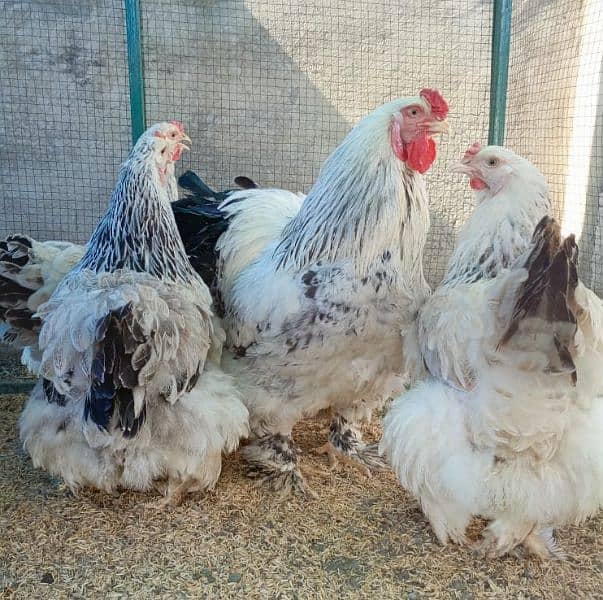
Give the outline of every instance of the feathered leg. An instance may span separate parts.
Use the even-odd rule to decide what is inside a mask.
[[[298,449],[290,435],[276,434],[270,433],[255,439],[250,444],[243,448],[242,452],[248,463],[247,476],[256,480],[270,489],[279,492],[284,495],[293,494],[315,497],[315,493],[309,488],[298,466]]]
[[[420,496],[420,501],[422,509],[430,524],[438,540],[442,545],[446,545],[450,541],[459,545],[467,545],[469,542],[465,535],[465,532],[471,520],[472,516],[469,511],[451,501],[446,501],[442,498],[437,498],[424,491]]]
[[[482,540],[475,545],[474,549],[479,553],[491,558],[502,556],[514,550],[517,546],[522,545],[530,552],[544,559],[555,558],[560,559],[564,558],[564,554],[553,538],[551,529],[537,529],[534,523],[520,523],[504,516],[499,516],[489,524],[484,533]]]
[[[566,555],[562,548],[559,547],[554,537],[552,528],[545,528],[537,531],[533,530],[526,538],[523,542],[523,544],[527,551],[538,556],[543,560],[547,559],[566,560]]]
[[[315,454],[328,454],[331,467],[335,466],[340,461],[359,470],[367,476],[371,477],[371,470],[381,470],[386,468],[386,461],[379,455],[378,444],[364,444],[359,429],[342,415],[337,415],[331,422],[329,430],[329,441],[322,446],[314,450]]]

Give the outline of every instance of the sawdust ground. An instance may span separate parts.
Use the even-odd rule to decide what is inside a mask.
[[[30,598],[200,597],[205,598],[453,598],[588,598],[603,597],[603,515],[580,527],[568,527],[558,533],[559,542],[569,555],[568,561],[543,563],[534,558],[510,557],[494,561],[479,559],[465,549],[438,546],[416,503],[402,492],[390,473],[381,473],[369,480],[352,470],[327,473],[324,457],[313,457],[306,452],[324,441],[325,418],[304,423],[295,433],[304,453],[304,465],[324,470],[325,476],[311,475],[310,480],[319,500],[282,500],[256,489],[244,478],[237,454],[225,460],[224,473],[214,494],[190,497],[184,506],[162,512],[146,506],[154,496],[127,492],[115,498],[102,493],[86,491],[76,498],[41,471],[36,471],[20,449],[16,434],[16,420],[24,397],[4,396],[0,400],[3,418],[0,427],[0,596]]]

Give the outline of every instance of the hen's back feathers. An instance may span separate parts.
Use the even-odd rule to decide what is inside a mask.
[[[532,242],[532,248],[525,261],[522,268],[527,270],[527,278],[517,292],[510,321],[498,345],[499,349],[505,347],[525,351],[538,340],[539,352],[544,351],[548,358],[548,363],[544,370],[551,373],[570,373],[574,386],[576,382],[576,368],[572,357],[577,329],[576,317],[573,311],[577,308],[575,294],[578,283],[577,266],[578,249],[573,235],[562,241],[559,223],[547,216],[542,219],[535,230]],[[501,304],[505,304],[504,298]]]
[[[305,195],[275,188],[271,189],[253,189],[235,192],[220,206],[228,221],[228,228],[221,237],[216,247],[220,257],[220,290],[222,294],[228,294],[237,276],[249,265],[258,258],[269,245],[278,241],[286,225],[298,214]]]
[[[43,322],[40,338],[43,358],[39,373],[52,381],[57,393],[68,395],[71,401],[85,402],[84,420],[89,419],[105,432],[113,427],[122,431],[125,437],[135,436],[145,419],[147,405],[164,401],[173,404],[192,388],[202,370],[210,344],[209,306],[204,306],[193,290],[171,283],[159,281],[148,274],[125,271],[97,274],[86,271],[68,282],[40,309]]]
[[[38,307],[50,297],[58,284],[83,255],[85,248],[76,244],[54,241],[38,242],[25,235],[11,235],[0,242],[0,340],[19,349],[36,344],[40,326],[40,319],[34,316]]]

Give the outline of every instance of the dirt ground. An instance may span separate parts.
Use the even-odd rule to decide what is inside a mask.
[[[257,489],[245,478],[237,454],[225,459],[224,473],[214,494],[190,497],[183,507],[161,511],[149,506],[154,496],[129,492],[116,497],[88,491],[75,498],[55,480],[34,469],[17,441],[16,422],[24,396],[1,396],[0,405],[3,417],[0,427],[0,598],[187,598],[417,598],[603,598],[603,514],[581,527],[569,527],[558,532],[558,540],[569,556],[568,561],[542,563],[535,558],[509,557],[494,561],[481,560],[466,549],[438,546],[415,501],[404,494],[390,473],[379,473],[370,480],[355,471],[328,472],[324,459],[308,453],[323,442],[328,420],[324,418],[306,423],[296,431],[306,469],[319,471],[308,476],[318,500],[281,500]]]

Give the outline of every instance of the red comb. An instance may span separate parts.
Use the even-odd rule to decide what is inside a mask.
[[[440,119],[445,119],[448,113],[448,104],[438,90],[427,88],[425,88],[420,91],[420,96],[430,104],[433,115]]]
[[[463,158],[463,160],[469,160],[471,159],[478,154],[482,147],[480,143],[476,141],[465,151]]]
[[[179,131],[184,132],[184,126],[180,121],[174,120],[170,120],[169,123],[177,127]]]

